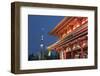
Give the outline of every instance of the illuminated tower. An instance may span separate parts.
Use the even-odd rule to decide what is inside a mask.
[[[45,49],[44,40],[44,28],[41,28],[41,34],[40,43],[41,55],[41,59],[44,59],[44,53]]]

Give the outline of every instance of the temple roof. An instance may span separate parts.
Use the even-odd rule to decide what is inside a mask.
[[[66,16],[68,17],[64,17],[64,19],[59,22],[58,25],[55,26],[54,29],[52,29],[49,33],[50,35],[59,36],[59,32],[61,34],[64,30],[65,32],[67,28],[67,30],[71,27],[73,27],[73,25],[83,25],[85,23],[87,22],[87,17],[74,17]],[[82,24],[82,23],[83,23],[83,24]]]
[[[59,40],[53,44],[47,47],[50,49],[50,48],[54,48],[56,45],[57,47],[60,46],[58,47],[62,46],[62,45],[72,41],[73,40],[78,39],[78,38],[83,36],[84,34],[84,36],[87,35],[87,27],[88,29],[87,24],[85,24],[85,25],[78,28],[71,33],[67,36]]]
[[[55,26],[53,30],[49,32],[49,34],[54,35],[56,35],[57,32],[65,26],[65,23],[69,23],[72,19],[72,17],[66,17],[61,21],[60,21],[56,27]]]

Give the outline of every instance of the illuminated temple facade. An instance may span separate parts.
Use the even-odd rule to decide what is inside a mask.
[[[49,46],[48,45],[48,49],[54,50],[55,51],[59,53],[60,60],[61,59],[67,59],[82,58],[87,58],[88,56],[88,18],[86,17],[64,17],[64,19],[60,22],[58,24],[55,28],[54,26],[54,30],[53,28],[49,33],[51,35],[58,37],[58,38],[57,42],[54,43]]]

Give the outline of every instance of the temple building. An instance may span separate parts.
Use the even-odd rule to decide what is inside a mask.
[[[64,19],[56,25],[57,26],[53,28],[55,29],[53,29],[48,33],[51,35],[58,37],[58,38],[57,42],[54,43],[48,46],[48,49],[51,49],[51,51],[53,50],[58,52],[59,54],[59,58],[62,59],[70,59],[83,58],[87,58],[88,56],[88,18],[86,17],[64,17]]]

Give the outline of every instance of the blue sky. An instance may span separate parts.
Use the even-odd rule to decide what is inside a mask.
[[[46,46],[47,46],[55,42],[56,40],[57,42],[57,38],[54,36],[48,34],[48,32],[49,32],[64,18],[64,16],[50,16],[36,15],[28,15],[28,54],[36,53],[40,51],[41,50],[40,45],[42,43]],[[41,38],[41,36],[43,35],[43,41],[41,41],[42,36]]]

